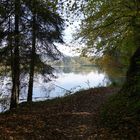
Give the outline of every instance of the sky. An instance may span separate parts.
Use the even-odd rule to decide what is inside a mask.
[[[64,55],[71,56],[79,56],[79,54],[80,53],[76,52],[77,45],[76,41],[73,41],[73,33],[75,33],[76,28],[80,27],[79,26],[77,22],[73,23],[72,25],[70,25],[67,27],[66,28],[64,31],[63,36],[64,34],[63,39],[66,44],[58,44],[57,47]],[[76,43],[73,43],[74,42]]]
[[[71,24],[69,24],[69,22],[65,23],[69,25],[67,26],[66,26],[64,31],[63,34],[63,39],[66,44],[58,44],[56,45],[59,50],[65,55],[72,56],[77,56],[80,54],[77,52],[73,50],[76,50],[77,46],[79,47],[79,45],[77,45],[78,43],[78,41],[74,41],[73,35],[76,31],[77,28],[78,30],[80,26],[80,22],[81,22],[79,18],[75,20],[73,21],[73,16],[72,18],[71,16],[69,19],[72,23],[72,21],[74,22]],[[66,16],[65,14],[67,13],[63,13],[64,19]],[[73,0],[72,0],[71,4],[75,1]]]
[[[64,55],[71,56],[78,56],[81,54],[79,53],[77,52],[79,51],[76,51],[78,47],[79,49],[80,45],[78,42],[79,41],[74,40],[73,34],[77,32],[75,31],[80,27],[79,23],[80,25],[80,21],[75,21],[75,22],[67,27],[66,28],[63,33],[64,37],[63,35],[63,39],[66,44],[58,44],[57,47]]]

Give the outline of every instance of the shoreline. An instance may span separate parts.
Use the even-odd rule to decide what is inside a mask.
[[[94,140],[97,135],[97,131],[101,131],[102,127],[98,129],[99,121],[99,117],[98,119],[100,107],[102,106],[109,96],[114,94],[120,89],[113,87],[101,87],[99,88],[95,88],[77,92],[74,94],[64,97],[37,102],[29,103],[30,104],[25,103],[21,103],[18,108],[4,113],[0,114],[0,139],[3,140],[29,140],[27,139],[34,140],[34,139],[41,140],[67,140],[65,139],[72,140]],[[100,139],[104,139],[109,133],[108,130],[101,132],[99,134]]]

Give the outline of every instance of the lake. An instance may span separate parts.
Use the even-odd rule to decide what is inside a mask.
[[[72,66],[67,66],[63,67],[55,66],[55,73],[54,71],[55,78],[52,78],[52,80],[48,82],[47,78],[43,76],[40,75],[36,75],[35,78],[33,93],[33,100],[36,101],[50,99],[57,97],[65,96],[66,95],[71,94],[79,90],[97,87],[110,85],[113,82],[122,82],[122,78],[121,77],[117,77],[109,76],[108,74],[97,67],[95,66],[76,66],[70,67]],[[26,87],[23,91],[22,89],[22,93],[20,97],[20,102],[26,101],[26,99],[27,95],[25,94],[27,91]],[[8,106],[4,106],[5,109]]]
[[[40,99],[45,97],[46,98],[51,98],[63,96],[66,94],[75,92],[76,91],[83,89],[91,88],[92,87],[105,86],[110,83],[105,73],[98,69],[97,67],[93,66],[85,66],[81,67],[55,67],[56,70],[55,75],[58,77],[47,83],[43,82],[43,81],[41,78],[41,76],[34,84],[34,89],[33,93],[34,100]]]

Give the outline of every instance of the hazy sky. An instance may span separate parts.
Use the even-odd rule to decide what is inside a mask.
[[[69,45],[61,44],[57,45],[59,50],[65,55],[71,56],[75,56],[79,55],[79,53],[75,51],[78,46],[77,45],[76,41],[74,41],[73,36],[73,35],[76,31],[77,28],[79,28],[79,25],[80,21],[78,22],[79,21],[75,21],[72,25],[69,25],[69,26],[65,28],[63,35],[64,34],[63,40],[64,38],[64,42],[67,42],[65,43]]]

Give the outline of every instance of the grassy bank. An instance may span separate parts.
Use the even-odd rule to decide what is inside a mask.
[[[119,132],[103,126],[100,121],[100,110],[102,106],[106,101],[110,95],[115,95],[119,89],[111,87],[106,88],[98,88],[81,91],[69,96],[61,98],[56,98],[56,99],[39,102],[35,102],[30,104],[23,103],[19,105],[19,107],[15,110],[10,111],[0,115],[0,140],[97,140],[111,140],[114,138],[119,138],[121,131]]]

